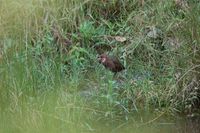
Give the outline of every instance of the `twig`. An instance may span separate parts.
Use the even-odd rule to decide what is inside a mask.
[[[139,125],[141,126],[146,125],[152,123],[158,119],[167,112],[165,111],[163,112],[159,115],[153,119],[145,123]]]

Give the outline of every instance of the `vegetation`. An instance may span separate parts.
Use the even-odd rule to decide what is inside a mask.
[[[0,60],[0,116],[3,121],[0,125],[0,131],[5,132],[10,132],[13,130],[28,132],[36,132],[38,129],[46,131],[47,126],[50,132],[63,131],[71,131],[80,132],[85,127],[91,130],[92,120],[106,120],[111,118],[117,121],[124,119],[129,119],[136,114],[143,112],[153,112],[156,114],[166,114],[174,115],[178,113],[194,114],[198,111],[200,103],[200,51],[200,2],[197,0],[190,0],[186,1],[180,0],[146,0],[143,4],[142,0],[68,0],[64,1],[48,0],[17,0],[13,1],[9,0],[0,0],[0,45],[1,49]],[[120,73],[113,80],[113,74],[100,65],[97,60],[97,56],[105,52],[119,57],[125,66],[126,70]],[[9,123],[8,127],[1,128],[1,126],[6,126],[3,123]],[[83,119],[87,121],[82,125]]]

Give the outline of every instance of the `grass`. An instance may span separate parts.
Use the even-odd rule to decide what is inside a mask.
[[[64,131],[78,132],[92,130],[92,120],[107,120],[111,118],[115,120],[130,119],[136,114],[140,112],[159,112],[172,115],[179,113],[191,114],[198,111],[200,102],[199,79],[199,70],[200,18],[199,20],[200,3],[196,1],[187,1],[188,6],[184,7],[177,4],[172,0],[168,1],[147,0],[143,6],[136,0],[105,1],[87,0],[83,1],[77,0],[60,1],[34,0],[28,2],[25,0],[18,0],[14,1],[2,0],[0,6],[0,45],[1,49],[0,60],[0,115],[3,121],[0,125],[2,132],[22,131],[27,132],[44,131],[48,130],[49,132]],[[126,67],[125,71],[119,74],[115,81],[112,77],[112,73],[104,69],[96,60],[98,54],[104,52],[118,56]],[[127,41],[121,42],[116,40],[115,36],[125,37]]]

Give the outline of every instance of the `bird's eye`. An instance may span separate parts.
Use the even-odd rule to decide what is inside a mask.
[[[102,62],[103,64],[106,60],[106,58],[102,58]]]

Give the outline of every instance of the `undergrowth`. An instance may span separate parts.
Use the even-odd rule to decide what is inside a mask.
[[[110,117],[114,118],[118,116],[128,118],[130,114],[142,111],[163,111],[169,113],[185,112],[189,114],[199,109],[200,99],[199,77],[200,63],[199,59],[200,55],[199,51],[200,45],[200,3],[197,1],[184,1],[186,5],[180,4],[172,0],[168,1],[148,0],[143,4],[138,0],[116,0],[108,1],[88,0],[82,1],[78,0],[58,1],[36,0],[29,2],[25,0],[18,0],[14,1],[2,0],[0,6],[0,45],[1,49],[0,60],[0,100],[1,104],[0,111],[7,110],[15,113],[16,111],[20,115],[24,112],[38,116],[33,119],[41,119],[40,115],[37,111],[45,113],[43,117],[52,114],[45,110],[55,111],[52,116],[56,119],[60,120],[57,115],[56,109],[47,103],[53,102],[53,105],[66,111],[66,116],[72,111],[67,109],[72,103],[72,110],[76,110],[80,105],[84,111],[88,109],[100,117]],[[116,79],[113,79],[112,74],[98,63],[97,58],[98,55],[105,52],[119,57],[121,61],[125,66],[126,70],[118,75]],[[74,117],[67,116],[76,124],[75,116],[79,118],[80,112],[74,112]],[[124,37],[127,41],[118,41],[115,36]],[[49,92],[56,96],[48,98]],[[89,93],[89,95],[84,94],[83,92]],[[76,101],[81,102],[76,105]],[[86,108],[84,103],[88,103]],[[71,99],[71,95],[75,96]]]

